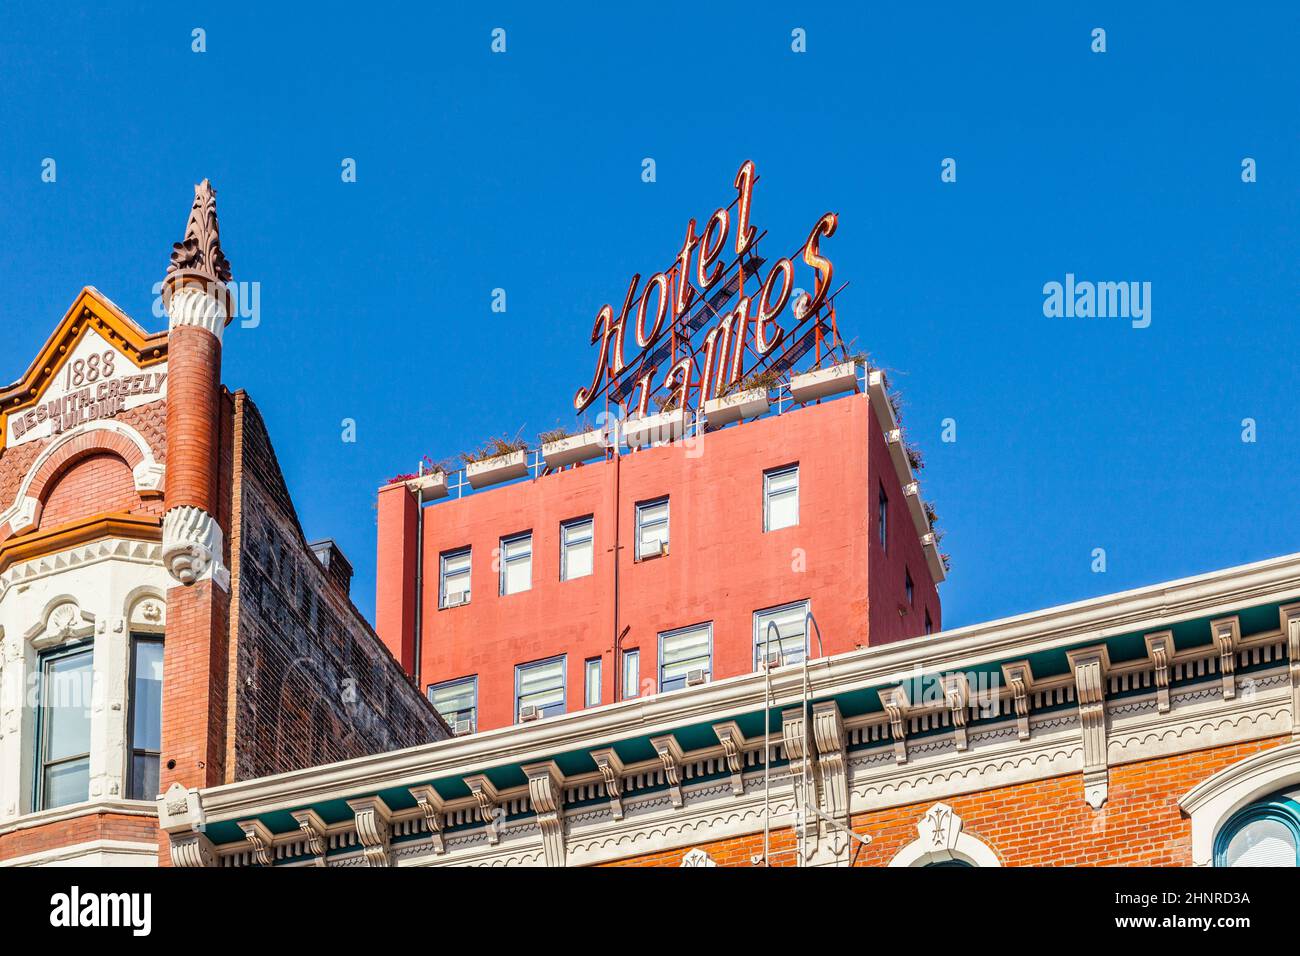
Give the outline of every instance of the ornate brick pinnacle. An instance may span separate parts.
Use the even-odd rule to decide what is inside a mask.
[[[208,180],[204,180],[195,187],[195,195],[183,241],[174,244],[166,274],[166,281],[170,285],[189,277],[225,284],[231,280],[230,264],[221,250],[216,209],[215,191]]]

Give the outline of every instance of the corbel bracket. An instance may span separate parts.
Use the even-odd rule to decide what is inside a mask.
[[[623,820],[624,814],[621,797],[621,781],[624,770],[623,762],[612,748],[592,751],[592,756],[602,776],[606,794],[610,802],[611,812],[614,820]]]
[[[1236,615],[1211,621],[1211,630],[1219,655],[1219,669],[1222,685],[1222,695],[1225,700],[1235,698],[1235,668],[1237,648],[1240,643],[1240,625]]]
[[[889,720],[896,762],[903,765],[907,761],[907,726],[910,703],[905,686],[898,686],[880,692],[880,698]]]
[[[1108,760],[1105,704],[1107,673],[1109,669],[1109,656],[1104,644],[1067,653],[1074,678],[1082,732],[1084,791],[1085,800],[1094,809],[1100,809],[1106,801],[1108,794]]]
[[[253,860],[256,865],[266,867],[272,866],[274,858],[273,849],[274,838],[270,830],[259,820],[253,819],[237,822],[237,826],[243,833],[249,845]]]
[[[548,867],[565,867],[566,857],[563,818],[563,803],[564,799],[563,776],[554,760],[522,767],[528,780],[529,796],[542,836],[545,861]]]
[[[742,796],[744,792],[744,781],[743,777],[745,738],[737,723],[732,721],[712,725],[714,730],[722,746],[726,762],[730,771],[732,791],[735,796]]]
[[[446,852],[442,825],[443,819],[444,801],[432,785],[421,785],[408,789],[424,816],[425,830],[429,833],[431,844],[436,854],[440,855]]]
[[[308,848],[315,858],[314,865],[318,867],[327,867],[327,860],[328,842],[326,834],[326,824],[314,809],[293,811],[293,816],[306,840]]]
[[[1017,722],[1018,739],[1023,741],[1030,739],[1030,727],[1029,718],[1031,710],[1031,694],[1033,683],[1033,677],[1030,664],[1026,661],[1001,665],[1004,679],[1011,691],[1012,700]]]
[[[490,845],[498,844],[500,838],[499,825],[501,814],[499,804],[499,794],[494,784],[484,775],[476,775],[465,778],[465,783],[476,800]]]
[[[670,794],[673,806],[679,809],[683,804],[683,796],[681,788],[681,766],[683,759],[683,752],[675,737],[670,735],[652,738],[650,742],[658,755],[665,771],[665,776],[670,788]]]
[[[391,812],[384,801],[378,795],[348,801],[349,806],[353,811],[357,835],[363,849],[364,856],[369,867],[387,867],[392,865],[390,852],[391,842]]]
[[[941,683],[952,729],[954,745],[957,751],[965,751],[968,746],[967,720],[970,703],[969,681],[964,673],[957,673],[941,677]]]
[[[1153,666],[1158,713],[1166,713],[1171,709],[1170,694],[1170,665],[1174,652],[1174,645],[1172,631],[1166,630],[1143,636],[1147,651]]]

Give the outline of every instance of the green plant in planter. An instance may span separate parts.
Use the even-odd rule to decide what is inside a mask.
[[[462,453],[460,457],[466,463],[474,463],[514,453],[528,448],[528,443],[518,436],[513,439],[502,437],[491,438],[484,446],[474,451]]]

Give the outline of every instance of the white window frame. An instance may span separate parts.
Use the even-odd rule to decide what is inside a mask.
[[[448,596],[447,585],[447,567],[448,561],[463,556],[467,559],[465,573],[467,586],[464,590],[466,597],[465,604],[469,603],[472,597],[472,548],[468,546],[441,553],[439,557],[439,609],[449,608],[447,601]],[[457,571],[457,575],[463,572]]]
[[[587,659],[584,663],[584,707],[594,707],[600,705],[602,696],[603,662],[601,657]]]
[[[807,622],[807,614],[811,609],[811,603],[809,598],[772,607],[760,609],[753,612],[753,632],[754,636],[753,663],[756,672],[759,668],[765,635],[766,625],[760,626],[760,617],[765,616],[772,616],[796,608],[801,608],[803,612],[803,622],[804,632],[803,653],[805,658],[809,652],[809,637]],[[784,660],[783,664],[799,663],[802,659],[798,661]],[[779,635],[780,640],[784,643],[785,635]],[[769,652],[778,645],[772,644],[769,648]]]
[[[426,695],[435,708],[438,709],[433,699],[435,691],[445,690],[467,684],[472,686],[472,704],[469,709],[470,733],[475,733],[477,729],[478,703],[478,680],[477,675],[467,677],[459,678],[429,685],[426,691]],[[439,713],[448,724],[454,732],[456,718],[450,715],[444,714],[439,709]],[[463,714],[464,710],[457,712]]]
[[[643,559],[642,551],[643,531],[650,528],[656,528],[662,524],[663,530],[663,545],[658,557],[667,554],[670,548],[671,509],[669,496],[663,496],[652,500],[641,502],[636,505],[635,518],[635,557],[638,562]],[[650,510],[661,505],[664,507],[664,516],[661,520],[657,518],[650,522],[644,521],[644,514]]]
[[[620,679],[622,683],[622,699],[634,699],[640,696],[640,648],[623,649],[620,664]],[[631,692],[629,692],[629,662],[635,662],[635,666],[631,668],[633,680],[631,686]]]
[[[525,703],[521,696],[521,678],[525,672],[531,670],[559,663],[561,676],[560,686],[561,694],[561,699],[558,712],[550,714],[542,713],[541,717],[556,716],[567,712],[567,655],[562,655],[552,657],[517,665],[515,669],[514,710],[514,717],[515,723],[520,723],[520,713]]]
[[[594,516],[589,515],[585,517],[562,522],[560,540],[560,581],[576,580],[593,574],[595,562],[594,541]],[[591,549],[591,569],[582,574],[573,575],[569,574],[569,551],[571,547],[577,546],[587,542]],[[586,535],[573,540],[570,539],[570,533],[580,529],[586,525]]]
[[[763,529],[765,533],[790,527],[797,527],[800,522],[800,486],[799,463],[769,469],[763,473]],[[792,494],[794,499],[794,519],[791,523],[782,525],[776,528],[772,527],[771,514],[771,505],[776,496],[782,496]],[[794,476],[794,485],[792,490],[773,492],[771,486],[773,479],[781,478],[791,474]]]
[[[532,538],[532,530],[499,539],[499,596],[506,596],[523,593],[531,590],[533,553]],[[527,562],[528,574],[527,585],[512,591],[507,591],[508,571],[511,564],[518,564]],[[526,543],[527,549],[525,553],[508,556],[507,551],[510,546],[522,544]]]
[[[708,637],[707,644],[705,671],[706,683],[712,679],[713,648],[713,621],[699,623],[662,632],[658,636],[658,651],[657,684],[660,693],[665,692],[664,679],[664,647],[665,641],[681,635],[705,629]],[[674,687],[670,690],[682,689],[686,686],[684,682],[680,687]]]

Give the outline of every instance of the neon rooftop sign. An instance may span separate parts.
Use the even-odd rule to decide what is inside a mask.
[[[620,406],[625,414],[646,415],[652,394],[659,393],[664,408],[698,408],[708,399],[719,397],[750,375],[768,369],[783,373],[813,349],[819,362],[826,351],[844,351],[835,322],[834,297],[843,287],[832,291],[833,265],[821,250],[821,241],[836,234],[838,214],[828,211],[817,221],[803,245],[790,256],[778,258],[760,279],[765,262],[757,250],[766,233],[751,224],[753,192],[757,178],[753,161],[745,161],[734,178],[735,197],[728,206],[717,208],[697,235],[697,220],[690,218],[680,251],[670,267],[651,276],[642,288],[640,273],[633,275],[618,313],[608,303],[598,310],[590,341],[599,348],[592,383],[576,391],[574,409],[581,413],[599,399]],[[789,316],[783,315],[796,289],[796,260],[811,272],[812,293],[797,294]]]

